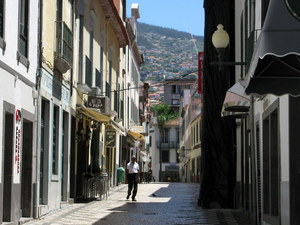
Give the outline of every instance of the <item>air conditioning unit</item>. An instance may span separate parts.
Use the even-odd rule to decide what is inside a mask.
[[[87,94],[94,96],[101,96],[101,90],[97,85],[96,87],[92,87],[90,92]]]

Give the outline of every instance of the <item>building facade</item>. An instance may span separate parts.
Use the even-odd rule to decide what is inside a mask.
[[[36,121],[37,100],[36,85],[36,75],[38,72],[38,26],[39,10],[37,1],[0,1],[0,9],[1,13],[0,26],[0,65],[1,81],[0,107],[1,113],[0,117],[1,129],[0,141],[2,147],[0,157],[0,202],[1,206],[0,217],[0,223],[5,223],[18,224],[21,217],[27,218],[32,218],[34,214],[36,179],[34,175],[37,172],[36,167],[36,134],[35,127],[37,126]]]
[[[235,8],[234,12],[227,8],[226,12],[235,18],[230,24],[223,16],[217,23],[227,24],[223,27],[230,35],[232,41],[227,50],[235,54],[225,55],[224,61],[239,62],[244,66],[237,66],[233,69],[236,83],[227,91],[223,107],[227,111],[222,113],[224,119],[234,119],[236,136],[235,144],[236,152],[236,199],[235,206],[242,208],[247,211],[254,224],[298,224],[300,219],[297,212],[300,202],[297,190],[299,180],[296,175],[299,167],[297,162],[299,157],[297,151],[299,144],[297,133],[299,98],[298,82],[299,72],[299,61],[294,61],[299,55],[299,45],[294,41],[291,45],[293,38],[299,38],[299,7],[295,6],[295,1],[233,1],[229,4]],[[228,101],[227,95],[232,97],[234,92],[234,98]],[[213,11],[218,12],[218,8]],[[215,28],[219,24],[214,24]]]
[[[180,121],[179,118],[172,120],[168,121],[164,124],[163,129],[159,128],[157,120],[155,113],[151,119],[149,130],[149,146],[151,158],[152,173],[155,181],[179,181],[179,144],[180,136],[179,125]],[[190,79],[186,79],[167,79],[164,83],[164,98],[162,102],[170,106],[173,111],[179,112],[180,106],[181,91],[185,89],[190,89],[195,82],[194,78]]]
[[[73,6],[71,2],[59,1],[52,2],[46,1],[40,1],[40,31],[39,36],[41,45],[39,54],[40,60],[38,81],[38,95],[37,118],[38,123],[37,130],[37,136],[38,140],[37,145],[38,149],[37,154],[37,167],[38,171],[36,175],[37,183],[36,195],[37,199],[37,212],[36,216],[38,217],[60,207],[63,201],[68,201],[69,183],[69,162],[68,158],[70,149],[71,123],[71,116],[74,111],[71,107],[70,103],[72,75],[73,57]]]
[[[152,171],[153,181],[171,182],[171,181],[175,182],[179,182],[179,162],[178,155],[177,151],[179,147],[179,118],[172,120],[166,122],[163,127],[163,131],[160,131],[156,122],[156,118],[154,115],[151,126],[149,130],[149,144],[151,159],[151,165]]]
[[[179,166],[180,182],[187,182],[200,183],[200,168],[201,146],[200,137],[201,115],[201,95],[198,93],[196,85],[193,85],[191,89],[185,89],[181,91],[180,108],[180,146],[178,150],[179,156]]]

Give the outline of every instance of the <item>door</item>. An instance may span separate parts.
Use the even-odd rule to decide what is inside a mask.
[[[12,181],[13,167],[12,169],[13,161],[13,146],[14,128],[13,130],[14,124],[14,115],[10,113],[6,112],[5,111],[4,124],[4,151],[3,149],[4,155],[3,159],[4,165],[4,169],[3,174],[4,172],[3,191],[3,203],[2,207],[3,211],[3,221],[5,222],[9,222],[11,221],[11,217],[12,191]]]
[[[33,123],[24,119],[23,122],[23,139],[22,150],[23,148],[22,155],[22,170],[21,191],[21,201],[22,217],[32,217],[32,165],[33,143]]]

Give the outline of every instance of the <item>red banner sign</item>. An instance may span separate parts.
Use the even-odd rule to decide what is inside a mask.
[[[198,52],[198,93],[201,94],[202,94],[203,90],[202,82],[203,72],[203,64],[204,56],[204,52]]]

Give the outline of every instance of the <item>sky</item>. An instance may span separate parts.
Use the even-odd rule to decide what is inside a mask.
[[[192,34],[193,35],[198,35],[203,36],[204,32],[204,17],[203,0],[127,0],[127,4],[126,11],[127,17],[131,17],[131,3],[139,3],[140,19],[137,21],[149,24],[168,28],[172,28],[180,31],[184,31]]]

